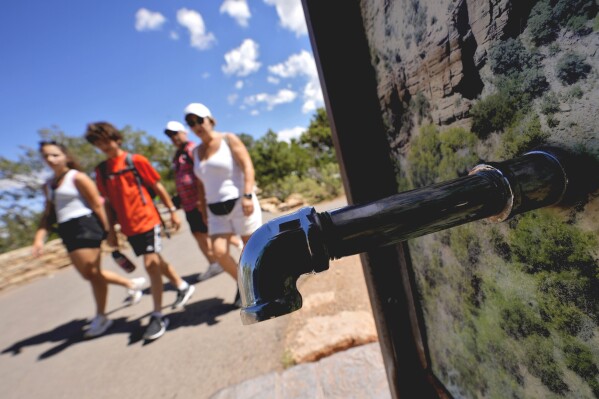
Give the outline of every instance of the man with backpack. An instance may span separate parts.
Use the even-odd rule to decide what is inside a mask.
[[[206,221],[206,215],[202,211],[205,207],[201,200],[204,196],[198,190],[203,190],[203,185],[199,184],[198,180],[193,171],[194,163],[192,152],[196,144],[188,140],[187,132],[182,123],[175,121],[169,121],[166,126],[164,132],[171,140],[176,149],[175,153],[172,160],[173,164],[177,194],[180,199],[181,207],[185,212],[190,229],[201,251],[209,263],[207,270],[199,275],[198,280],[202,281],[219,274],[223,272],[222,268],[216,261],[212,254]],[[241,246],[241,242],[237,237],[233,237],[233,245]]]
[[[189,300],[195,289],[180,277],[172,266],[160,255],[161,247],[161,218],[149,191],[155,192],[170,211],[172,226],[176,231],[180,226],[180,221],[170,196],[160,181],[160,176],[145,157],[139,154],[129,154],[120,148],[124,137],[113,125],[107,122],[88,123],[85,139],[105,154],[107,159],[97,166],[95,170],[97,187],[104,198],[110,228],[107,239],[109,245],[118,246],[117,236],[114,227],[116,223],[120,224],[121,230],[128,240],[137,256],[143,255],[143,261],[150,280],[154,308],[143,336],[145,340],[154,340],[163,335],[168,325],[168,320],[162,313],[163,280],[161,276],[166,276],[177,290],[177,297],[171,308],[182,308]]]

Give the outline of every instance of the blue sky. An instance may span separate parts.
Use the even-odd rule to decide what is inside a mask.
[[[283,139],[299,135],[308,125],[317,107],[323,106],[322,95],[300,0],[210,0],[198,1],[162,0],[114,0],[92,1],[70,0],[19,0],[5,3],[0,14],[0,120],[3,144],[0,148],[0,155],[15,160],[20,145],[36,147],[39,129],[56,127],[71,136],[82,135],[88,122],[107,120],[119,128],[127,125],[164,139],[163,130],[169,120],[183,121],[183,109],[189,102],[201,102],[210,108],[217,121],[216,130],[250,134],[257,139],[271,129]]]

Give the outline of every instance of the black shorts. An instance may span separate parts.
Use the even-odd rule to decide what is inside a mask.
[[[68,220],[68,221],[58,224],[58,232],[68,252],[83,248],[100,248],[102,240],[106,238],[106,234],[97,216],[93,213],[91,214]]]
[[[207,233],[208,229],[202,218],[202,213],[195,207],[193,210],[185,212],[188,223],[192,232]]]
[[[153,253],[158,253],[162,250],[161,243],[161,225],[157,224],[153,229],[146,232],[131,236],[128,237],[128,240],[134,251],[137,256]]]

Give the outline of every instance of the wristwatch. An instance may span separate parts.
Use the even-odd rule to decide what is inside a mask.
[[[244,192],[243,197],[248,199],[252,199],[252,193],[245,193]]]
[[[169,210],[171,212],[176,212],[177,210],[178,209],[174,206],[172,207],[170,207]]]

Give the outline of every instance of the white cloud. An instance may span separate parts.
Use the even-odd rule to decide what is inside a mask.
[[[208,72],[204,72],[205,73],[202,73],[201,77],[203,78],[201,79],[206,79],[210,78],[211,74]]]
[[[282,27],[296,33],[296,36],[307,35],[307,28],[303,9],[301,4],[301,0],[263,0],[268,5],[275,6],[279,18],[279,22]]]
[[[172,40],[178,40],[179,38],[179,34],[175,31],[170,31],[169,35]]]
[[[253,116],[257,116],[261,113],[257,110],[252,110],[251,112],[250,110],[250,115]]]
[[[280,79],[273,76],[268,76],[267,78],[267,82],[272,84],[276,85],[280,83]]]
[[[241,90],[244,86],[244,82],[242,80],[238,80],[235,84],[235,88],[238,90]]]
[[[252,106],[256,106],[262,103],[266,105],[266,109],[270,111],[276,106],[287,103],[293,102],[297,97],[297,93],[291,90],[287,89],[283,89],[275,94],[261,93],[246,97],[244,100],[245,104]]]
[[[225,13],[234,19],[240,26],[244,27],[248,27],[248,20],[252,17],[246,0],[224,0],[220,8],[220,14]]]
[[[206,32],[206,27],[201,14],[193,10],[182,8],[177,11],[177,21],[183,26],[188,29],[190,36],[190,42],[191,46],[200,50],[205,50],[210,48],[216,41],[215,36],[210,32]]]
[[[284,141],[289,143],[292,139],[298,139],[307,129],[304,127],[298,127],[300,126],[288,129],[286,129],[282,130],[277,133],[278,139],[280,141]]]
[[[158,12],[153,12],[145,8],[141,8],[136,12],[135,17],[135,29],[138,31],[143,31],[156,30],[160,29],[165,22],[166,22],[166,18],[162,14]]]
[[[227,98],[227,100],[230,105],[234,105],[237,101],[239,97],[239,95],[235,93],[234,94],[230,94]]]
[[[257,61],[260,52],[258,51],[259,45],[251,39],[245,39],[239,47],[225,54],[224,59],[225,57],[226,64],[222,66],[222,70],[226,75],[246,76],[259,70],[261,63]]]
[[[303,100],[302,113],[308,113],[313,111],[324,104],[324,100],[316,66],[313,56],[308,52],[304,50],[299,53],[291,55],[285,62],[268,67],[269,72],[284,79],[289,79],[299,77],[306,80],[302,95]]]

